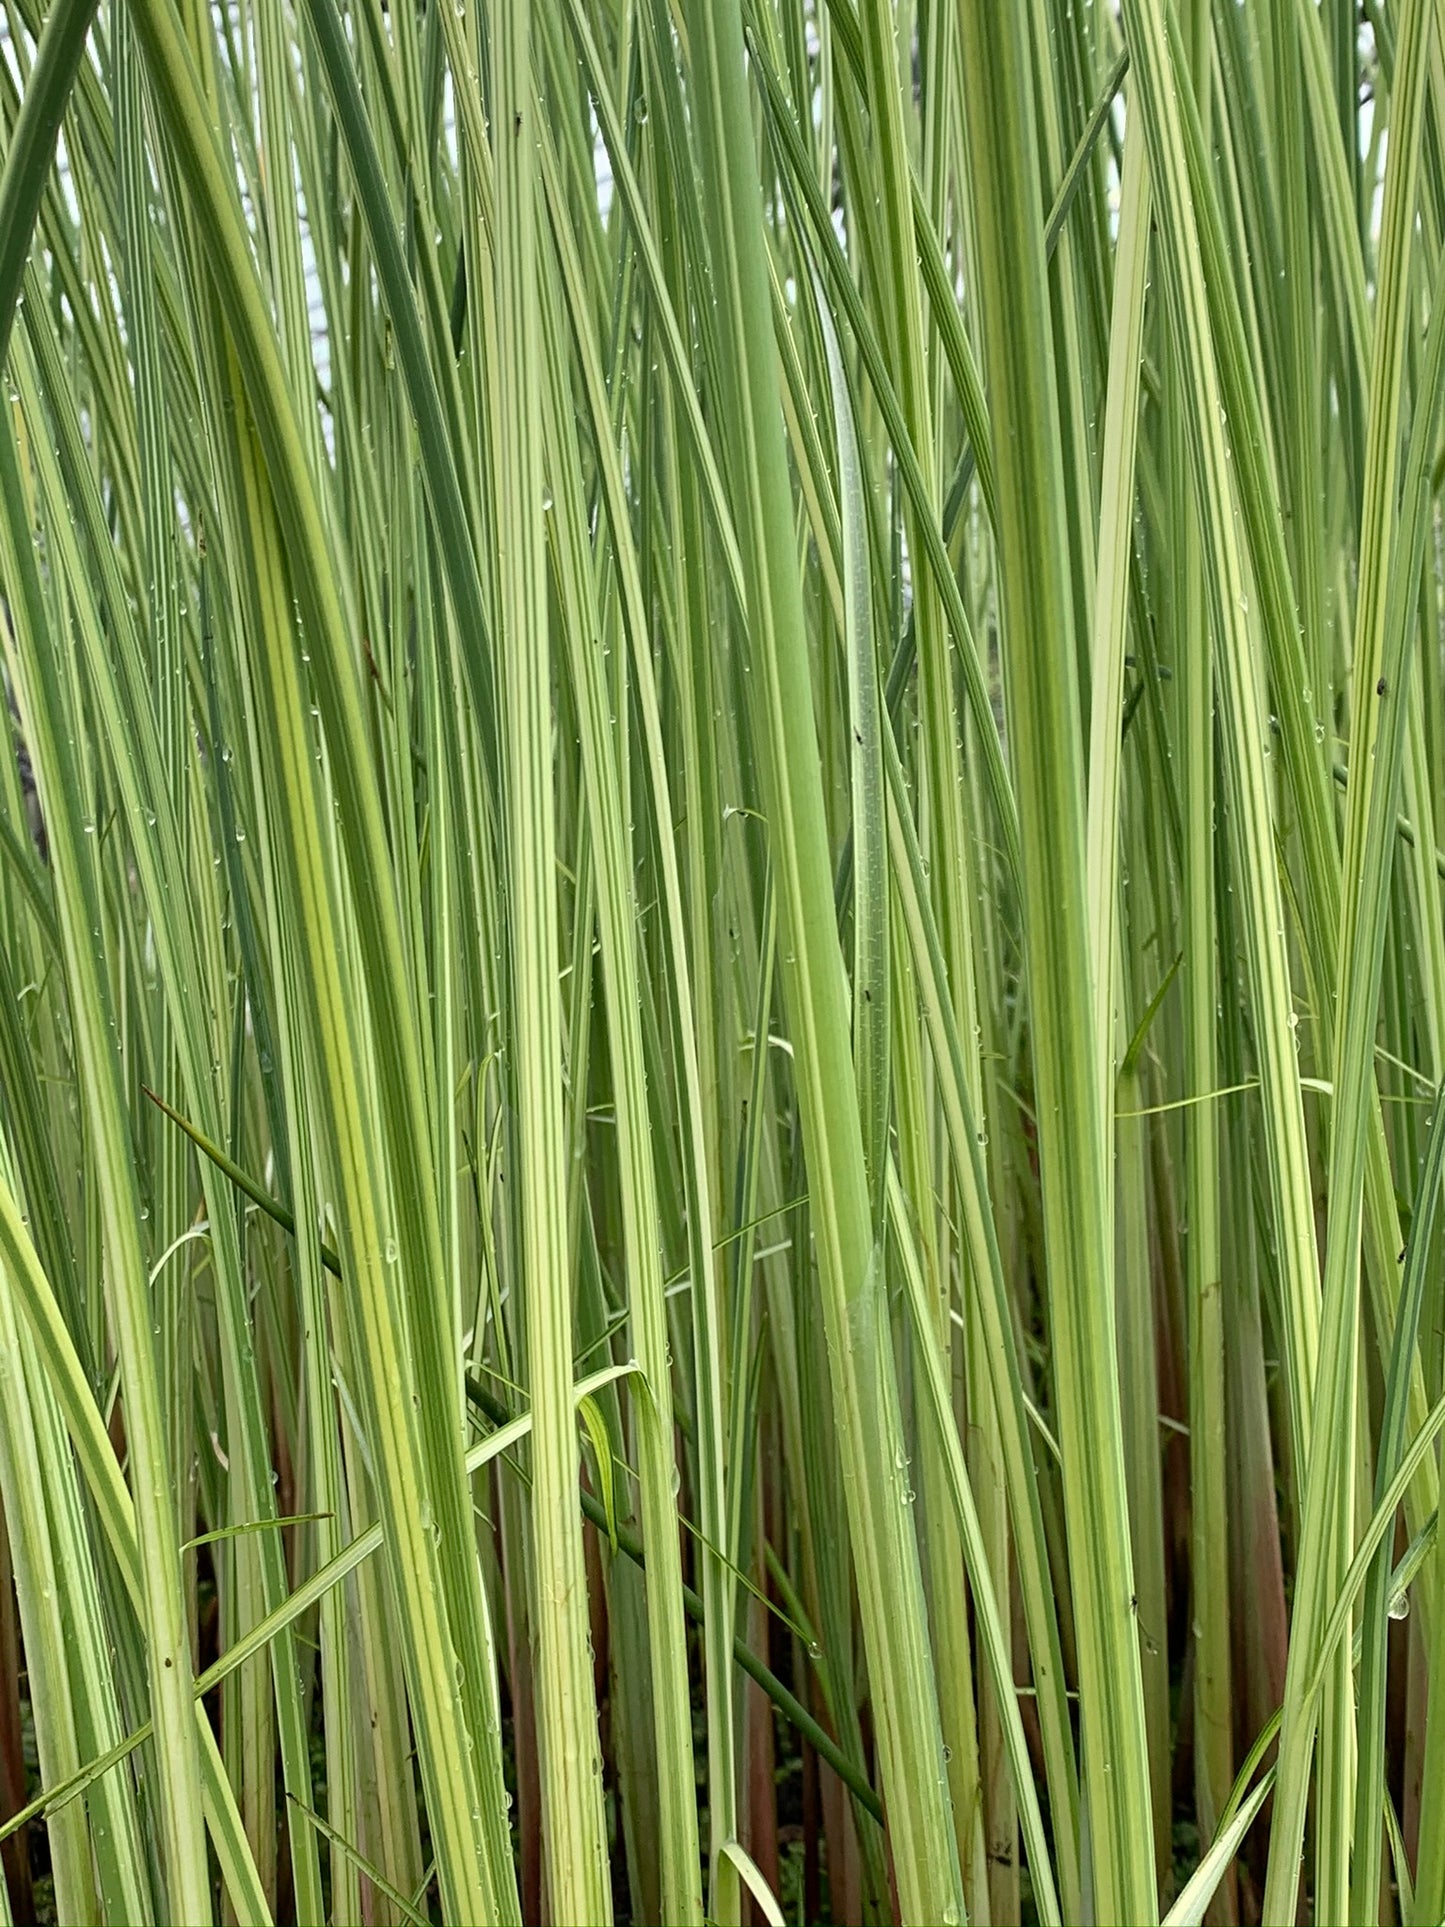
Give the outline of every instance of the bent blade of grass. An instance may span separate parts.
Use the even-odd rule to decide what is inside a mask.
[[[0,1173],[0,1253],[5,1260],[6,1288],[13,1294],[33,1338],[96,1509],[100,1526],[115,1558],[128,1595],[140,1618],[145,1610],[135,1506],[125,1484],[73,1340],[42,1267],[9,1182]],[[221,1867],[224,1886],[239,1920],[268,1923],[269,1911],[205,1709],[197,1705],[193,1716],[200,1740],[199,1770],[204,1793],[205,1818]]]
[[[454,1878],[471,1897],[453,1910],[486,1919],[494,1905],[469,1883],[481,1866],[504,1918],[514,1911],[514,1884],[504,1806],[490,1631],[458,1451],[462,1419],[435,1193],[422,1163],[431,1140],[379,803],[369,776],[349,614],[333,560],[336,540],[328,532],[238,206],[170,0],[146,0],[136,16],[160,115],[185,164],[184,176],[236,351],[246,402],[254,411],[259,445],[252,458],[243,435],[234,459],[243,475],[265,455],[252,497],[238,484],[235,499],[255,501],[242,520],[248,545],[262,550],[254,580],[272,600],[266,670],[282,679],[257,700],[287,772],[276,793],[287,805],[288,891],[325,925],[303,919],[311,1018],[324,1035],[329,1136],[348,1179],[343,1193],[358,1210],[360,1268],[352,1271],[371,1322],[364,1355],[376,1406],[397,1421],[390,1439],[407,1464],[391,1494],[395,1520],[439,1514],[441,1585],[436,1594],[406,1578],[431,1571],[432,1539],[393,1569],[403,1624],[412,1616],[410,1685],[431,1697],[425,1718],[439,1736],[435,1755],[423,1754],[435,1824],[447,1838],[437,1853],[444,1894]],[[380,1072],[376,1086],[392,1183],[386,1204],[373,1145],[360,1143],[347,1032],[356,1014],[343,1008],[333,966],[340,942],[316,943],[318,929],[336,930],[312,785],[312,761],[295,708],[308,710],[287,652],[289,596],[276,594],[280,554],[271,545],[266,505],[274,499],[292,564],[289,574],[310,643],[312,674],[327,733],[349,874],[365,911],[351,925],[365,961]],[[410,1462],[412,1417],[398,1410],[394,1334],[409,1326],[431,1393],[419,1402],[423,1460]],[[398,1251],[417,1286],[406,1318],[389,1301],[383,1224],[394,1212]],[[487,1797],[468,1797],[474,1771],[484,1776]],[[450,1642],[461,1660],[460,1708]],[[425,1506],[414,1482],[423,1471],[430,1490]]]
[[[11,135],[0,180],[0,365],[5,360],[37,216],[49,179],[62,122],[99,0],[59,0],[48,11],[16,124]]]
[[[396,223],[388,203],[380,163],[336,0],[308,0],[308,13],[355,178],[387,304],[417,430],[424,477],[460,635],[487,777],[495,799],[499,774],[496,704],[482,588],[451,445],[446,432],[435,373],[430,361]]]
[[[198,1718],[206,1718],[199,1701],[337,1587],[384,1543],[383,1527],[374,1523],[293,1591],[281,1607],[254,1625],[210,1667],[194,1677]],[[88,1762],[66,1781],[43,1790],[25,1808],[9,1817],[0,1828],[0,1841],[9,1837],[30,1819],[74,1799],[151,1736],[153,1725],[147,1721],[102,1755]],[[509,1421],[468,1451],[465,1462],[468,1474],[474,1474],[527,1439],[533,1426],[530,1412]],[[574,1390],[577,1404],[639,1369],[632,1363],[608,1367],[578,1382]],[[0,1236],[7,1236],[4,1194],[0,1192]]]
[[[349,1033],[358,1014],[349,1007],[331,961],[342,949],[337,888],[312,789],[313,764],[283,585],[285,579],[255,447],[240,448],[260,658],[249,665],[267,776],[277,805],[273,825],[280,869],[305,942],[300,946],[308,1025],[315,1039],[322,1130],[341,1198],[341,1255],[362,1345],[368,1425],[381,1510],[387,1529],[393,1591],[402,1625],[409,1694],[423,1745],[419,1745],[442,1890],[448,1910],[482,1922],[499,1918],[511,1880],[511,1866],[496,1867],[490,1849],[447,1613],[435,1503],[422,1443],[416,1368],[397,1283],[398,1254],[376,1142],[362,1127],[370,1107],[363,1080],[364,1046]],[[475,1559],[470,1531],[462,1555]]]
[[[3,1495],[7,1539],[24,1644],[26,1672],[41,1780],[60,1780],[74,1773],[78,1761],[76,1725],[62,1616],[70,1585],[59,1583],[46,1491],[30,1474],[39,1463],[39,1451],[20,1341],[8,1292],[0,1300],[0,1491]],[[58,1918],[89,1921],[97,1903],[84,1811],[75,1808],[49,1817],[48,1832]]]
[[[65,1619],[67,1657],[71,1672],[77,1739],[83,1757],[112,1746],[124,1730],[111,1656],[110,1636],[96,1566],[92,1518],[87,1511],[81,1478],[67,1438],[61,1413],[28,1328],[19,1333],[39,1449],[40,1473],[50,1511],[58,1566],[68,1597]],[[153,1916],[150,1882],[135,1786],[128,1778],[116,1778],[90,1796],[90,1836],[102,1909],[110,1919],[143,1921]]]
[[[45,807],[75,1034],[110,1269],[111,1314],[118,1334],[128,1432],[136,1468],[136,1519],[146,1554],[141,1568],[151,1697],[157,1732],[166,1863],[174,1915],[183,1922],[209,1922],[212,1906],[199,1801],[200,1771],[188,1694],[191,1665],[175,1536],[171,1478],[156,1374],[148,1283],[138,1235],[139,1210],[104,961],[96,949],[102,921],[75,764],[73,732],[47,640],[48,625],[23,492],[11,410],[7,407],[0,438],[0,489],[3,493],[3,571],[16,628],[25,711]]]
[[[1163,1919],[1162,1927],[1202,1927],[1212,1900],[1231,1867],[1248,1832],[1274,1785],[1275,1769],[1271,1768],[1229,1821],[1223,1826]]]
[[[101,739],[108,742],[131,832],[136,871],[153,914],[151,928],[169,1019],[169,1040],[191,1110],[215,1132],[226,1096],[218,1086],[217,1018],[199,992],[208,979],[200,927],[212,902],[189,888],[174,797],[179,787],[167,772],[165,743],[148,694],[147,670],[106,531],[104,509],[84,454],[80,425],[66,390],[57,346],[33,310],[12,348],[12,365],[29,420],[43,424],[29,348],[36,348],[52,410],[48,439],[31,442],[51,541],[70,590],[80,653],[88,671]],[[275,1491],[249,1324],[240,1243],[221,1188],[203,1171],[217,1284],[218,1322],[225,1361],[228,1428],[239,1507],[246,1518],[266,1520],[275,1514]],[[274,1654],[273,1680],[285,1780],[297,1797],[310,1796],[309,1760],[295,1654],[288,1639]],[[277,1604],[286,1586],[280,1541],[261,1546],[258,1560],[263,1611]],[[294,1841],[298,1892],[319,1910],[321,1887],[313,1838]],[[77,513],[102,577],[105,613],[96,605],[71,520]],[[58,439],[60,462],[49,447],[49,432]]]

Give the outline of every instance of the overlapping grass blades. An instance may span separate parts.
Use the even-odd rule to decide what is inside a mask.
[[[0,11],[0,646],[10,749],[0,761],[0,1574],[24,1669],[0,1683],[0,1740],[44,1917],[68,1921],[1437,1920],[1445,1903],[1445,1640],[1437,1566],[1445,858],[1445,522],[1445,11],[1425,0],[1117,0],[443,0],[6,0]]]

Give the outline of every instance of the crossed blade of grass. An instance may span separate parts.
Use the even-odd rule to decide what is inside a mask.
[[[866,1776],[778,1676],[735,1634],[733,1642],[733,1660],[848,1787],[861,1809],[882,1826],[884,1808]],[[296,1216],[194,1125],[147,1085],[143,1093],[243,1194],[292,1239],[296,1237]],[[345,1574],[333,1563],[295,1592],[281,1613],[261,1625],[197,1681],[197,1696],[208,1690]],[[645,1553],[641,1538],[585,1487],[579,1487],[578,1498],[582,1514],[640,1569],[645,1569]],[[469,1399],[493,1427],[515,1429],[519,1417],[501,1396],[468,1371],[464,1384]],[[335,1276],[342,1276],[341,1256],[323,1239],[317,1244],[321,1264]],[[704,1622],[703,1600],[692,1588],[684,1586],[684,1609],[695,1624]],[[348,1570],[380,1542],[380,1531],[347,1549]],[[41,1811],[67,1792],[62,1787],[46,1795],[26,1813]],[[97,1773],[114,1762],[109,1758],[91,1764]],[[127,1747],[138,1744],[145,1735],[143,1729],[130,1737]],[[1,1838],[28,1816],[7,1822]],[[495,1436],[486,1443],[497,1450]]]

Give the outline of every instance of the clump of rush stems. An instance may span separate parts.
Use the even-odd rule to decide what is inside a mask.
[[[0,1922],[683,1923],[1438,1922],[1445,1913],[1445,1605],[1436,1540],[1445,1385],[1439,1211],[1445,1078],[1445,10],[1424,0],[454,0],[0,0],[0,1495]]]

